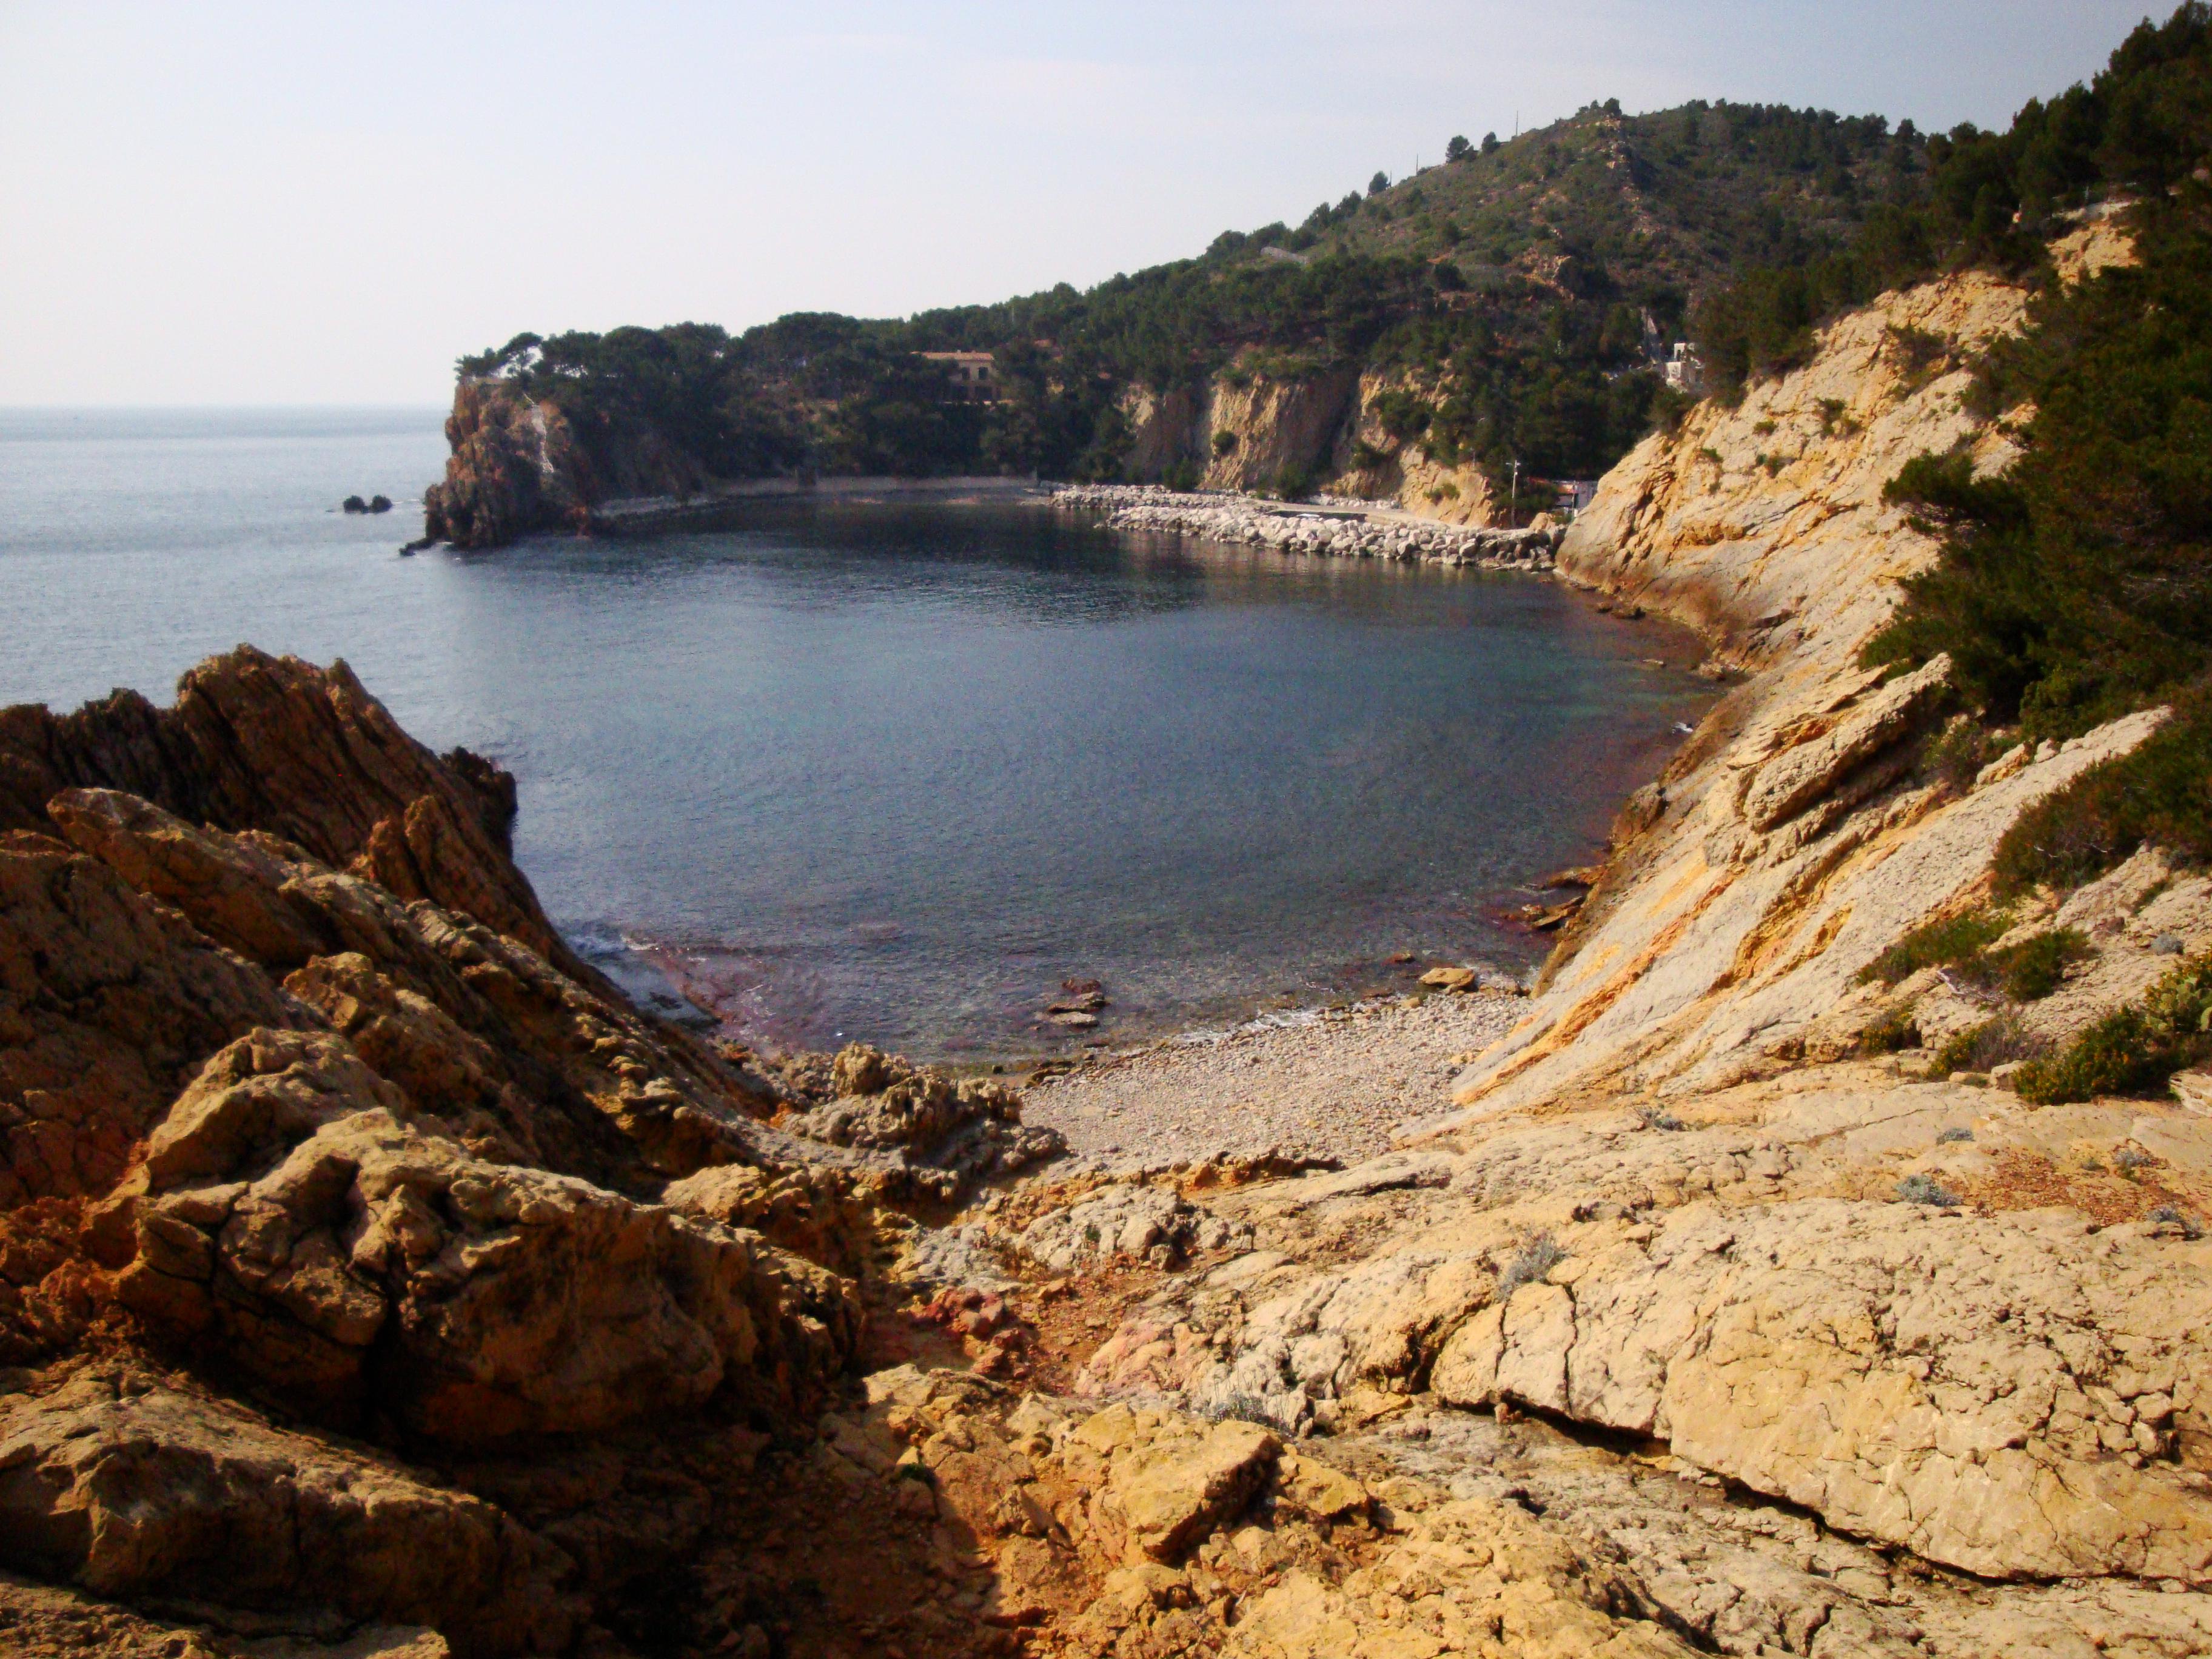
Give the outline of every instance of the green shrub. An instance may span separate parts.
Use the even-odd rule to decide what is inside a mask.
[[[1415,394],[1394,387],[1378,393],[1370,404],[1370,412],[1379,426],[1392,441],[1402,444],[1419,438],[1427,432],[1437,414],[1435,407]]]
[[[2024,812],[1999,842],[1994,863],[1999,894],[2010,897],[2045,884],[2067,890],[2104,873],[2148,842],[2198,861],[2212,857],[2212,689],[2200,683],[2179,700],[2175,717],[2130,754],[2099,765]]]
[[[1649,418],[1650,429],[1670,438],[1677,434],[1687,413],[1697,405],[1698,400],[1679,388],[1662,385],[1655,391],[1650,399]]]
[[[1944,336],[1917,327],[1892,325],[1887,331],[1886,349],[1898,365],[1908,392],[1917,391],[1949,363],[1953,346]]]
[[[1211,441],[1212,452],[1216,458],[1226,457],[1236,451],[1239,444],[1239,435],[1233,430],[1223,428],[1213,434]]]
[[[1877,981],[1892,986],[1926,967],[1954,965],[1977,955],[2012,926],[2008,914],[2000,911],[1978,910],[1929,922],[1905,935],[1859,972],[1856,981],[1863,985]]]
[[[1942,785],[1955,793],[1962,793],[1972,786],[1981,768],[1991,758],[1995,748],[1990,733],[1970,716],[1962,714],[1955,716],[1929,741],[1920,759],[1920,771],[1929,781]]]
[[[1953,1036],[1940,1047],[1929,1062],[1929,1075],[1940,1079],[1960,1072],[1984,1073],[2013,1060],[2032,1060],[2043,1053],[2045,1045],[2008,1013],[1999,1015]]]
[[[1985,951],[1966,964],[1966,975],[1979,982],[1993,986],[2014,1002],[2037,1001],[2052,994],[2062,982],[2065,968],[2093,955],[2087,939],[2077,930],[2069,927],[2052,930],[2000,951]]]
[[[1954,1206],[1963,1202],[1959,1197],[1946,1189],[1933,1177],[1926,1174],[1916,1173],[1905,1177],[1897,1183],[1895,1193],[1898,1201],[1942,1207]]]
[[[2212,957],[2186,962],[2155,985],[2142,1004],[2123,1007],[2092,1025],[2061,1052],[2032,1063],[2020,1073],[2015,1087],[2021,1097],[2039,1105],[2083,1101],[2107,1095],[2144,1094],[2160,1088],[2174,1074],[2212,1054]]]
[[[1893,1053],[1921,1046],[1922,1036],[1909,1007],[1887,1010],[1860,1031],[1857,1041],[1858,1052],[1869,1055]]]

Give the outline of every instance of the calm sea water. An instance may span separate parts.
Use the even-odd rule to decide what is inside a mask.
[[[1685,636],[1609,617],[1542,580],[1284,556],[1124,537],[1029,508],[772,507],[731,532],[635,543],[542,540],[486,555],[394,556],[420,525],[413,503],[443,465],[438,411],[0,412],[0,598],[21,648],[0,659],[0,701],[71,704],[125,684],[161,696],[192,661],[240,641],[324,661],[342,654],[416,736],[494,755],[520,779],[518,854],[559,923],[603,961],[666,965],[738,1029],[775,1043],[864,1037],[929,1054],[984,1056],[1065,1044],[1036,1015],[1066,979],[1101,979],[1113,1001],[1103,1036],[1214,1023],[1403,980],[1391,955],[1528,962],[1543,945],[1500,923],[1534,878],[1593,854],[1619,798],[1648,776],[1710,699]],[[404,505],[378,519],[339,514],[343,496],[382,492]]]

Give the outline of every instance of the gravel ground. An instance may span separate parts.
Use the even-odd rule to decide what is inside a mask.
[[[1073,1156],[1116,1168],[1154,1168],[1220,1155],[1301,1152],[1351,1163],[1388,1149],[1394,1127],[1449,1110],[1449,1083],[1464,1061],[1505,1033],[1525,1009],[1518,996],[1486,993],[1378,1000],[1341,1011],[1202,1038],[1172,1041],[1134,1054],[1103,1058],[1026,1087],[1024,1121],[1059,1130]]]

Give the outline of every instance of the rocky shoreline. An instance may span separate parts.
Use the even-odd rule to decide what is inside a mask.
[[[1699,627],[1748,674],[1614,826],[1607,861],[1530,998],[1465,976],[1452,994],[1007,1088],[860,1048],[775,1060],[705,1042],[633,1007],[557,938],[510,851],[513,781],[479,757],[416,744],[349,672],[240,650],[192,671],[167,710],[125,692],[72,714],[0,710],[0,1644],[37,1659],[1687,1659],[1695,1652],[1833,1659],[2195,1659],[2212,1648],[2212,1082],[2041,1106],[1933,1046],[1999,1016],[2056,1042],[2212,961],[2212,876],[2153,847],[2078,890],[2022,904],[2008,938],[2072,933],[2065,972],[2039,997],[1875,968],[1903,939],[1986,902],[1991,849],[2033,802],[2154,728],[2158,710],[1957,775],[1923,763],[1943,726],[1942,661],[1886,683],[1857,654],[1934,544],[1881,494],[1905,456],[1957,445],[2001,467],[2006,436],[1960,405],[1966,369],[1916,380],[1885,349],[1901,329],[1942,334],[1962,361],[2018,323],[2027,291],[1972,273],[1885,299],[1826,331],[1813,363],[1638,447],[1559,550],[1563,577]],[[1341,1159],[1292,1143],[1310,1132],[1357,1142]]]
[[[1307,504],[1219,492],[1178,492],[1157,485],[1086,484],[1061,487],[1052,493],[1048,504],[1056,510],[1103,514],[1107,526],[1117,531],[1184,535],[1230,544],[1321,556],[1374,558],[1453,567],[1544,572],[1552,571],[1559,533],[1553,528],[1492,529],[1412,520],[1346,500]]]

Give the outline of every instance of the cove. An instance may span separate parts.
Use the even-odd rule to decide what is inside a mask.
[[[1393,955],[1528,966],[1548,944],[1500,924],[1545,872],[1590,860],[1620,799],[1650,776],[1712,697],[1686,634],[1601,614],[1567,588],[1539,578],[1295,556],[1124,534],[1036,508],[764,506],[732,529],[647,541],[538,538],[491,553],[392,556],[412,526],[334,514],[345,493],[416,494],[441,448],[432,416],[266,414],[89,422],[22,416],[0,434],[0,469],[17,511],[0,538],[0,593],[36,647],[6,664],[0,700],[73,703],[126,683],[163,700],[182,667],[241,640],[324,661],[342,655],[418,737],[491,754],[520,778],[519,860],[563,929],[638,990],[667,993],[666,968],[738,1036],[777,1047],[867,1040],[927,1057],[982,1060],[1215,1024],[1411,981]],[[1097,1032],[1072,1035],[1039,1023],[1065,981],[1097,979],[1111,1000]]]

